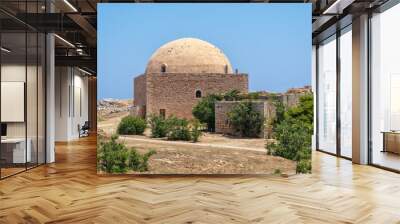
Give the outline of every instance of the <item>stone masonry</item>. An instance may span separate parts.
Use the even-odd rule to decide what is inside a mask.
[[[163,45],[155,51],[149,60],[144,74],[137,76],[134,80],[134,106],[132,112],[133,115],[144,117],[151,115],[174,116],[181,118],[192,119],[192,110],[201,98],[211,94],[222,94],[232,90],[238,90],[243,93],[248,93],[248,75],[243,73],[234,72],[228,58],[223,53],[219,48],[205,41],[194,38],[182,38],[167,43]]]
[[[194,75],[190,73],[183,74],[175,73],[166,74],[162,73],[155,73],[153,74],[146,74],[146,85],[140,84],[144,79],[140,76],[135,81],[135,86],[142,86],[135,89],[135,96],[139,95],[139,100],[135,97],[135,104],[139,106],[145,107],[146,112],[146,116],[153,114],[159,115],[161,110],[165,110],[165,116],[168,117],[173,115],[182,118],[193,119],[192,110],[193,108],[201,98],[196,98],[196,91],[201,91],[202,98],[210,94],[224,93],[230,90],[236,89],[246,94],[248,90],[248,78],[247,74],[198,74]],[[144,106],[140,97],[144,96],[146,100],[146,104]]]

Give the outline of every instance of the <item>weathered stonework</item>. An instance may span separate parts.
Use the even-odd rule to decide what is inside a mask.
[[[216,133],[231,135],[239,135],[234,129],[229,120],[228,114],[234,107],[240,103],[240,101],[220,101],[215,103],[215,129]],[[275,106],[268,101],[252,101],[252,107],[262,115],[265,119],[265,124],[261,131],[259,137],[270,138],[271,132],[272,131],[267,124],[274,118],[275,114]]]
[[[139,105],[142,106],[146,105],[146,76],[147,75],[143,74],[139,76],[137,76],[134,80],[134,97],[135,105]]]
[[[301,96],[305,95],[307,93],[286,93],[281,96],[281,98],[282,102],[285,107],[290,108],[295,106],[298,105],[299,101]]]
[[[162,46],[153,54],[149,60],[145,73],[157,73],[161,72],[161,68],[165,66],[165,72],[172,73],[190,73],[194,74],[207,73],[233,73],[231,65],[228,59],[220,49],[213,45],[205,41],[194,38],[184,38],[176,40],[167,43]]]
[[[191,73],[182,74],[176,73],[153,73],[151,74],[146,74],[146,79],[145,88],[140,87],[135,90],[135,105],[142,108],[145,104],[146,115],[156,114],[160,114],[160,110],[165,110],[166,117],[173,115],[181,118],[185,118],[189,119],[193,118],[192,113],[193,108],[201,98],[196,98],[196,91],[201,91],[201,95],[205,96],[210,94],[223,93],[233,89],[236,89],[246,94],[248,90],[248,78],[247,74],[198,74],[194,75]],[[142,100],[136,101],[136,94],[140,97],[144,95],[147,97],[144,105]],[[138,81],[135,78],[135,86],[138,86],[142,80],[140,76]]]
[[[236,105],[241,101],[218,101],[215,106],[215,127],[217,133],[232,135],[237,135],[237,134],[232,126],[229,122],[228,115],[227,115],[232,109]],[[272,95],[268,94],[263,94],[258,97],[259,99],[253,102],[253,107],[263,115],[266,121],[264,127],[263,131],[260,136],[266,138],[272,138],[272,129],[271,125],[270,125],[276,114],[276,109],[273,103]],[[287,109],[298,105],[301,97],[307,94],[311,94],[311,88],[307,86],[303,88],[297,88],[289,89],[286,93],[282,93],[274,94],[273,97],[276,98],[283,103],[284,107]]]
[[[226,56],[216,47],[211,44],[201,40],[192,38],[183,38],[166,44],[161,47],[154,53],[150,59],[146,69],[145,74],[139,76],[134,79],[134,103],[133,114],[144,117],[154,114],[157,115],[164,114],[168,117],[173,115],[182,118],[192,119],[192,109],[202,97],[212,94],[221,94],[236,89],[243,93],[248,93],[248,75],[243,73],[233,73],[231,65]],[[196,91],[200,91],[201,97],[196,96]]]

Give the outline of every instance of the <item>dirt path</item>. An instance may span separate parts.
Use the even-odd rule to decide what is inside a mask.
[[[178,141],[169,141],[158,139],[150,139],[146,137],[142,136],[121,136],[120,138],[122,141],[129,142],[133,141],[140,142],[157,144],[175,146],[188,146],[192,147],[193,146],[203,148],[227,149],[246,150],[262,152],[266,152],[265,148],[250,147],[236,146],[227,145],[220,143],[222,144],[214,144],[197,142],[197,143],[186,142]]]

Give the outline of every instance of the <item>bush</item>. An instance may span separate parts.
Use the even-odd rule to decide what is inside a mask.
[[[277,115],[273,124],[274,135],[277,141],[267,145],[267,153],[273,155],[283,157],[297,162],[296,172],[301,173],[311,173],[311,141],[313,130],[313,98],[311,94],[300,97],[298,106],[290,108],[286,111],[282,103],[276,101],[277,111]]]
[[[192,110],[192,112],[193,116],[201,122],[207,124],[207,129],[212,132],[215,131],[215,102],[221,100],[222,100],[222,96],[214,94],[202,98]]]
[[[311,165],[311,159],[306,160],[305,158],[305,160],[301,160],[297,162],[296,171],[298,173],[311,173],[312,166]]]
[[[250,92],[248,93],[243,95],[242,98],[244,99],[255,100],[260,99],[260,97],[261,93],[259,92]]]
[[[272,155],[280,156],[288,159],[298,161],[302,159],[306,159],[311,158],[311,151],[309,150],[311,146],[311,136],[310,132],[313,132],[304,123],[304,122],[292,119],[281,122],[282,123],[277,126],[275,136],[278,143],[273,143],[268,146],[268,150],[270,150]]]
[[[125,173],[129,170],[137,171],[142,172],[148,170],[148,161],[149,157],[156,153],[154,150],[151,150],[147,153],[143,155],[137,152],[134,148],[128,149],[124,144],[117,142],[118,136],[113,134],[110,141],[102,142],[99,145],[97,152],[97,166],[98,170],[107,172],[108,173]]]
[[[198,120],[194,119],[194,120],[190,122],[185,119],[181,119],[174,117],[170,117],[166,119],[162,117],[158,116],[151,116],[149,120],[150,125],[153,138],[158,138],[167,137],[168,140],[180,140],[197,142],[201,134],[201,124]]]
[[[112,136],[110,141],[106,142],[101,142],[98,148],[97,152],[98,170],[105,171],[109,173],[122,173],[128,171],[128,166],[126,163],[128,156],[128,152],[125,145],[117,142],[118,135]]]
[[[138,117],[132,116],[127,116],[123,118],[122,119],[119,124],[117,129],[117,133],[123,135],[136,135],[143,134],[144,131],[146,127],[146,121],[143,119]]]
[[[150,126],[151,130],[151,137],[154,138],[159,138],[166,137],[169,129],[169,125],[167,120],[161,116],[151,115],[149,121]]]
[[[148,152],[142,155],[135,150],[131,150],[128,157],[128,162],[129,166],[132,170],[141,172],[148,171],[148,161],[151,156],[157,153],[156,152],[155,150],[151,150]]]
[[[196,119],[195,119],[190,123],[192,123],[191,132],[191,140],[194,142],[198,142],[199,139],[202,133],[200,129],[201,125],[199,121]]]
[[[169,129],[167,135],[168,140],[180,140],[189,141],[191,138],[189,127],[189,122],[185,119],[180,119],[175,117],[171,117],[167,119],[167,124],[169,127]]]
[[[313,98],[312,94],[308,94],[301,97],[300,97],[298,106],[288,109],[285,115],[286,117],[291,118],[302,121],[306,124],[313,126]]]
[[[237,101],[242,99],[242,97],[239,90],[234,89],[232,90],[231,90],[222,95],[223,99],[226,101]]]
[[[228,114],[229,119],[234,128],[241,136],[246,137],[257,137],[261,133],[261,129],[264,124],[264,118],[258,111],[254,110],[253,106],[251,101],[243,101],[234,106]]]
[[[279,124],[276,128],[275,133],[277,143],[272,143],[267,146],[268,153],[273,155],[283,157],[292,160],[297,161],[297,172],[306,173],[311,171],[311,141],[312,129],[309,125],[302,121],[291,118],[292,119],[286,119]]]

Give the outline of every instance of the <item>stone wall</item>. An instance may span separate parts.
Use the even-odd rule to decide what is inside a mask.
[[[160,114],[160,109],[165,109],[166,117],[173,115],[182,118],[192,119],[192,109],[201,98],[196,98],[195,94],[197,90],[201,91],[203,97],[210,94],[220,93],[224,93],[232,89],[236,89],[244,93],[248,92],[248,74],[202,74],[180,73],[152,73],[150,74],[146,74],[146,85],[147,91],[146,96],[147,100],[146,109],[146,115],[155,114]]]
[[[241,101],[220,101],[215,103],[215,123],[216,133],[231,135],[238,135],[229,121],[228,114],[233,108],[236,105]],[[252,105],[254,109],[260,113],[265,119],[265,123],[264,127],[261,132],[259,137],[271,138],[270,137],[272,130],[269,128],[268,123],[275,115],[275,108],[271,102],[267,101],[252,101]]]
[[[134,105],[137,106],[141,106],[146,105],[146,75],[142,74],[143,75],[137,76],[134,80]]]
[[[308,93],[286,93],[282,95],[281,98],[283,104],[286,108],[290,108],[295,106],[298,105],[299,101],[301,96],[303,96]]]

